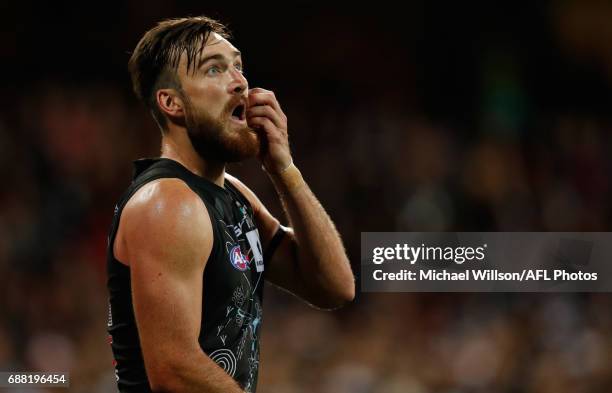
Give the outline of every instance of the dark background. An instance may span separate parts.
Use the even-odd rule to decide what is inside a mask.
[[[73,392],[106,392],[115,390],[110,351],[105,334],[106,302],[104,262],[107,230],[116,200],[129,183],[132,159],[159,154],[159,130],[132,93],[126,63],[141,34],[163,18],[204,14],[228,23],[243,57],[250,85],[273,89],[288,117],[294,160],[337,225],[358,274],[360,231],[610,231],[612,52],[612,2],[576,1],[498,3],[483,5],[421,1],[407,3],[404,8],[383,2],[337,7],[299,3],[212,6],[205,2],[35,3],[13,1],[0,6],[3,21],[0,34],[2,90],[0,97],[0,288],[0,370],[70,370]],[[609,392],[612,388],[612,298],[607,294],[359,294],[354,304],[334,313],[313,310],[274,288],[267,287],[259,392],[320,392],[445,393],[474,392],[555,393]],[[251,187],[277,216],[283,217],[277,198],[259,163],[251,160],[228,169]]]

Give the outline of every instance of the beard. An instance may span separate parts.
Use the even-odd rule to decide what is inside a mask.
[[[195,150],[203,159],[226,163],[237,162],[259,155],[260,143],[257,134],[253,129],[247,126],[229,128],[229,123],[232,109],[236,105],[232,100],[228,103],[219,117],[215,118],[204,111],[195,108],[190,102],[188,97],[184,96],[183,100],[185,104],[185,119],[188,136]]]

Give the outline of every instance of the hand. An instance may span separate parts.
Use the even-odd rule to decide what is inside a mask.
[[[249,90],[247,117],[247,124],[259,133],[261,142],[260,156],[259,157],[266,171],[271,175],[276,175],[281,173],[285,169],[289,167],[292,162],[288,139],[287,122],[287,118],[281,109],[279,104],[273,92],[271,91],[259,88],[254,88]]]

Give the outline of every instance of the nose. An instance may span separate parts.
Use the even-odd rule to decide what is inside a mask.
[[[231,94],[241,94],[248,89],[248,82],[243,74],[237,70],[233,69],[230,74],[232,76],[232,80],[228,87],[228,92]]]

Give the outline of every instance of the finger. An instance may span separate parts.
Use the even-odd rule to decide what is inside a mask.
[[[249,93],[249,106],[268,105],[272,107],[277,111],[282,112],[282,110],[275,96],[272,92],[262,92],[258,93],[254,92],[255,93]]]
[[[254,87],[249,89],[249,92],[258,93],[256,94],[263,93],[265,94],[268,93],[274,94],[273,91],[258,87]]]
[[[247,111],[247,118],[252,117],[267,117],[279,128],[283,129],[287,126],[283,122],[282,118],[279,115],[272,107],[267,105],[263,106],[258,106],[250,107]]]
[[[275,110],[284,115],[284,114],[273,92],[261,89],[254,89],[249,92],[249,106],[268,105],[272,106]]]
[[[273,91],[265,89],[258,87],[254,87],[249,89],[249,91],[253,92],[257,92],[270,93]]]
[[[254,126],[258,127],[266,132],[266,136],[269,142],[272,140],[276,141],[280,140],[280,132],[277,131],[278,129],[270,119],[266,117],[253,117],[249,119],[249,124],[252,128]]]

